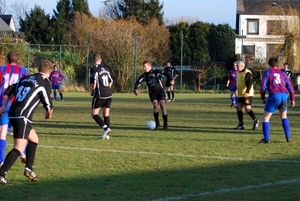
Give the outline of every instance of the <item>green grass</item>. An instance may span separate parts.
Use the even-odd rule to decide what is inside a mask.
[[[278,113],[274,114],[271,120],[271,144],[258,144],[262,136],[261,127],[255,131],[251,130],[253,123],[249,116],[244,113],[246,130],[241,131],[233,130],[238,124],[236,111],[230,107],[229,94],[176,94],[176,101],[167,104],[169,123],[169,130],[147,130],[145,125],[147,121],[153,119],[153,110],[147,94],[141,94],[137,97],[132,94],[114,94],[111,111],[111,127],[113,131],[110,140],[99,140],[98,136],[103,132],[90,116],[91,97],[86,93],[65,93],[65,102],[54,102],[55,106],[52,120],[45,122],[43,108],[39,107],[34,117],[34,126],[39,136],[40,141],[35,162],[35,171],[41,180],[37,182],[30,182],[23,175],[23,167],[18,159],[7,175],[8,180],[13,182],[13,186],[0,186],[0,192],[1,200],[74,201],[92,201],[96,200],[113,201],[143,200],[147,201],[156,200],[215,200],[219,201],[246,200],[299,200],[300,176],[299,170],[300,160],[300,141],[298,124],[299,120],[299,105],[289,110],[289,116],[293,141],[286,144]],[[254,100],[253,109],[260,121],[264,110],[257,94]],[[8,151],[12,148],[13,138],[8,136]]]

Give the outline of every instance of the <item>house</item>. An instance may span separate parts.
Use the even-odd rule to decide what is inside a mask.
[[[14,23],[13,16],[11,15],[0,15],[0,37],[2,37],[4,35],[10,36],[14,38],[23,39],[24,37],[24,33],[22,32],[16,31],[15,25]]]
[[[258,61],[262,63],[267,61],[270,56],[277,56],[281,62],[285,62],[283,46],[285,42],[285,38],[284,34],[288,28],[290,32],[298,31],[299,23],[299,15],[290,15],[290,16],[279,13],[270,13],[271,8],[278,6],[285,9],[289,9],[289,6],[294,9],[300,11],[300,0],[284,0],[286,1],[278,0],[237,0],[236,26],[235,53],[240,54],[247,64],[248,64],[254,61]],[[296,44],[293,45],[294,55],[297,51],[297,47]],[[296,60],[294,70],[300,65],[296,65],[297,61]]]

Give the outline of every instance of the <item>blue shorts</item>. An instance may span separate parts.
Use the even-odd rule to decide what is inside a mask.
[[[1,115],[0,116],[0,123],[1,127],[3,125],[7,125],[9,123],[8,112],[10,108],[10,102],[8,102],[8,104],[6,108],[6,111]],[[0,104],[0,108],[2,105],[2,101],[0,98],[0,102],[1,102]]]
[[[230,86],[230,92],[235,92],[237,90],[237,86]]]
[[[59,84],[55,85],[52,85],[52,89],[58,89],[58,91],[61,87],[61,85]]]
[[[280,110],[282,112],[287,110],[288,100],[288,94],[286,93],[279,93],[277,94],[270,94],[268,98],[265,106],[264,109],[266,112],[273,113],[277,110],[276,109]]]

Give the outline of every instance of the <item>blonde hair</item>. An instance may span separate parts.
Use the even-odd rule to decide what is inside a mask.
[[[50,70],[52,70],[52,66],[53,66],[52,62],[51,62],[48,60],[41,60],[38,67],[38,71],[44,73],[46,73]]]

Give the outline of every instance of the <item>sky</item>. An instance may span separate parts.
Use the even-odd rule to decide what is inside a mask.
[[[181,18],[188,19],[195,21],[200,21],[210,23],[218,24],[222,24],[227,23],[233,28],[235,28],[236,8],[236,0],[162,0],[158,1],[163,4],[164,19],[167,19],[171,21],[175,21]],[[57,0],[34,0],[36,1],[28,0],[22,0],[23,4],[28,4],[28,10],[33,9],[35,4],[40,6],[44,9],[46,13],[52,14],[53,9],[56,9]],[[91,12],[94,16],[98,17],[101,10],[105,6],[102,2],[105,0],[88,0],[89,6]],[[8,5],[10,1],[7,1]]]

